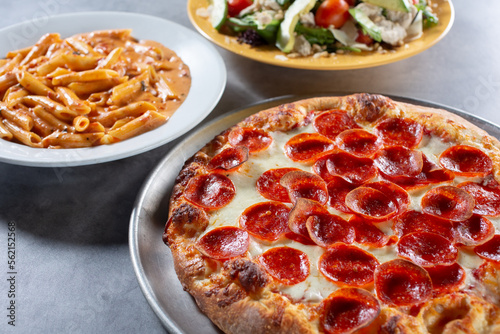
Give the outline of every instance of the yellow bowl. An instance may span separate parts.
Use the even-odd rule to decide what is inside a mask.
[[[197,15],[195,11],[199,8],[206,8],[209,4],[208,0],[188,0],[187,7],[189,19],[197,30],[208,39],[221,47],[239,55],[258,61],[278,66],[315,70],[342,70],[372,67],[392,63],[415,55],[431,47],[444,37],[450,29],[454,20],[454,10],[451,0],[436,0],[432,2],[438,6],[434,10],[439,19],[439,25],[425,30],[422,37],[407,43],[406,45],[386,53],[368,52],[339,54],[333,57],[321,58],[306,57],[282,59],[284,54],[274,46],[252,47],[246,44],[238,43],[236,37],[222,34],[213,28],[208,19]]]

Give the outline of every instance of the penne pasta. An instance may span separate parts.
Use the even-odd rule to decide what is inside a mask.
[[[33,47],[34,46],[30,46],[25,48],[12,51],[9,51],[6,56],[6,58],[10,58],[11,59],[16,57],[19,56],[22,58],[25,58],[28,53],[30,52]]]
[[[55,86],[65,86],[73,82],[83,82],[96,81],[110,79],[115,78],[119,76],[117,72],[112,70],[106,69],[97,69],[93,70],[90,70],[78,72],[74,72],[55,77],[52,80],[52,84]]]
[[[20,63],[23,58],[24,57],[20,54],[18,54],[15,56],[7,62],[0,67],[0,76],[15,69]]]
[[[17,81],[29,92],[36,95],[47,96],[52,96],[52,97],[56,95],[54,91],[45,84],[39,80],[30,73],[26,71],[21,71],[16,74]]]
[[[47,34],[41,37],[39,41],[33,46],[23,59],[19,65],[25,65],[34,59],[45,54],[49,48],[53,43],[57,43],[61,41],[59,34],[54,33],[50,34]]]
[[[87,129],[90,123],[89,119],[87,117],[83,116],[78,116],[73,119],[73,126],[77,132],[85,132]]]
[[[41,137],[37,134],[33,132],[24,130],[20,128],[15,124],[8,121],[5,118],[2,122],[3,124],[12,135],[15,139],[24,144],[31,147],[42,147],[42,141]]]
[[[12,134],[3,123],[1,117],[0,119],[0,138],[3,139],[7,140],[11,140],[13,139],[13,135]]]
[[[69,132],[74,131],[74,128],[70,125],[62,121],[49,112],[43,107],[39,105],[33,108],[33,113],[47,124],[47,126],[54,130],[66,131]]]
[[[79,96],[87,96],[91,94],[109,90],[110,89],[117,85],[127,81],[127,77],[117,77],[115,78],[101,80],[90,82],[74,82],[69,84],[68,87],[73,91]]]
[[[4,95],[8,89],[17,84],[17,79],[15,74],[11,72],[8,72],[0,77],[0,97],[2,97],[2,101],[4,96]]]
[[[3,102],[0,106],[0,113],[3,118],[14,124],[20,128],[27,131],[31,131],[33,127],[33,119],[27,113],[22,110],[18,109],[17,110],[9,109]]]
[[[71,37],[64,40],[77,52],[86,55],[98,56],[99,54],[96,52],[94,50],[91,46],[84,42],[75,38],[71,38]]]
[[[92,117],[92,119],[101,123],[105,126],[111,126],[118,120],[130,116],[137,117],[150,110],[156,111],[157,109],[154,105],[148,102],[135,102],[124,107],[113,110],[104,113],[100,113],[97,117]]]
[[[136,94],[142,90],[145,90],[149,82],[149,76],[150,78],[149,72],[145,71],[140,75],[113,88],[112,93],[110,99],[113,104],[118,105],[122,105],[128,100],[132,99],[134,96]]]
[[[94,145],[94,143],[99,142],[99,139],[105,134],[101,132],[95,133],[74,133],[58,132],[54,132],[48,136],[43,139],[42,143],[43,147],[51,147],[72,148],[76,148],[89,147]]]
[[[72,90],[66,87],[57,87],[56,90],[58,98],[70,109],[76,112],[81,115],[85,115],[89,113],[91,109],[89,102],[81,100]]]
[[[3,101],[5,103],[8,108],[13,108],[17,105],[19,104],[23,97],[29,95],[28,91],[27,91],[23,88],[19,86],[16,85],[11,87],[6,91]]]
[[[122,54],[123,48],[119,47],[114,49],[110,52],[106,58],[102,59],[97,67],[97,68],[108,69],[115,64],[118,60],[121,54]]]
[[[147,111],[147,112],[131,121],[116,129],[109,131],[108,134],[112,136],[121,140],[124,140],[151,130],[161,125],[166,121],[166,117],[152,110]]]
[[[43,96],[37,96],[29,95],[23,98],[24,103],[28,104],[30,106],[35,107],[36,105],[40,105],[50,112],[59,119],[66,121],[71,121],[75,117],[79,115],[78,113],[55,101],[47,97]]]

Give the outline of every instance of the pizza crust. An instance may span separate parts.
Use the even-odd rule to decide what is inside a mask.
[[[200,308],[217,326],[227,333],[318,333],[319,324],[318,305],[294,303],[287,298],[272,291],[272,281],[258,265],[251,269],[245,268],[246,258],[228,260],[222,265],[204,258],[195,247],[195,243],[206,227],[206,223],[197,208],[182,197],[188,181],[193,177],[205,173],[208,161],[227,143],[228,129],[216,137],[185,163],[177,179],[172,194],[169,210],[169,220],[165,229],[164,240],[172,251],[175,269],[184,289],[194,297]],[[397,102],[380,95],[358,94],[342,97],[319,97],[299,101],[264,110],[241,121],[237,126],[262,128],[268,131],[287,131],[310,124],[313,115],[325,110],[334,109],[345,109],[358,123],[365,124],[372,123],[384,117],[404,117],[414,119],[432,133],[447,141],[466,144],[483,149],[493,159],[495,180],[500,181],[500,142],[481,129],[461,118],[444,110],[430,108]],[[491,333],[500,332],[500,314],[497,306],[482,299],[472,294],[457,293],[431,300],[424,305],[416,316],[408,315],[409,310],[401,310],[383,306],[379,316],[366,328],[360,329],[357,333],[441,333]],[[444,317],[449,310],[459,310],[460,318]]]

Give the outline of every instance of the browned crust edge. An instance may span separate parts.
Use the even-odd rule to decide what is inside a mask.
[[[200,308],[217,326],[227,333],[318,333],[318,318],[305,310],[300,304],[293,304],[286,298],[266,288],[248,292],[242,285],[238,277],[231,276],[232,261],[228,261],[221,270],[222,275],[206,278],[206,262],[194,246],[198,234],[185,234],[171,225],[166,228],[164,239],[170,247],[173,255],[175,269],[184,289],[194,297]],[[425,126],[428,131],[437,135],[446,141],[463,143],[483,149],[494,161],[494,178],[500,181],[500,142],[481,129],[460,117],[447,111],[397,102],[380,95],[356,94],[342,97],[322,97],[306,99],[260,111],[237,124],[237,126],[261,128],[270,131],[287,131],[307,124],[313,114],[330,109],[346,109],[358,123],[372,123],[384,117],[405,117],[413,119]],[[423,307],[418,317],[411,317],[397,310],[384,306],[380,315],[368,328],[360,329],[358,333],[428,333],[426,326],[440,317],[436,315],[449,305],[454,307],[458,304],[473,305],[472,311],[460,319],[456,319],[447,333],[472,332],[476,330],[486,333],[494,333],[500,329],[500,317],[498,307],[472,295],[454,294],[431,300]],[[172,217],[173,211],[184,203],[182,194],[190,178],[205,172],[204,167],[208,161],[227,141],[228,129],[216,137],[186,162],[176,181],[170,202],[169,217]],[[205,229],[200,227],[199,234]]]

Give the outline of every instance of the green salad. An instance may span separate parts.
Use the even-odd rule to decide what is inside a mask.
[[[212,4],[207,8],[200,11],[199,15],[206,16],[211,22],[214,28],[221,32],[238,36],[238,41],[254,46],[267,45],[274,45],[289,56],[309,56],[315,54],[372,51],[386,52],[421,36],[424,29],[435,26],[439,20],[432,10],[431,0],[211,0]]]

